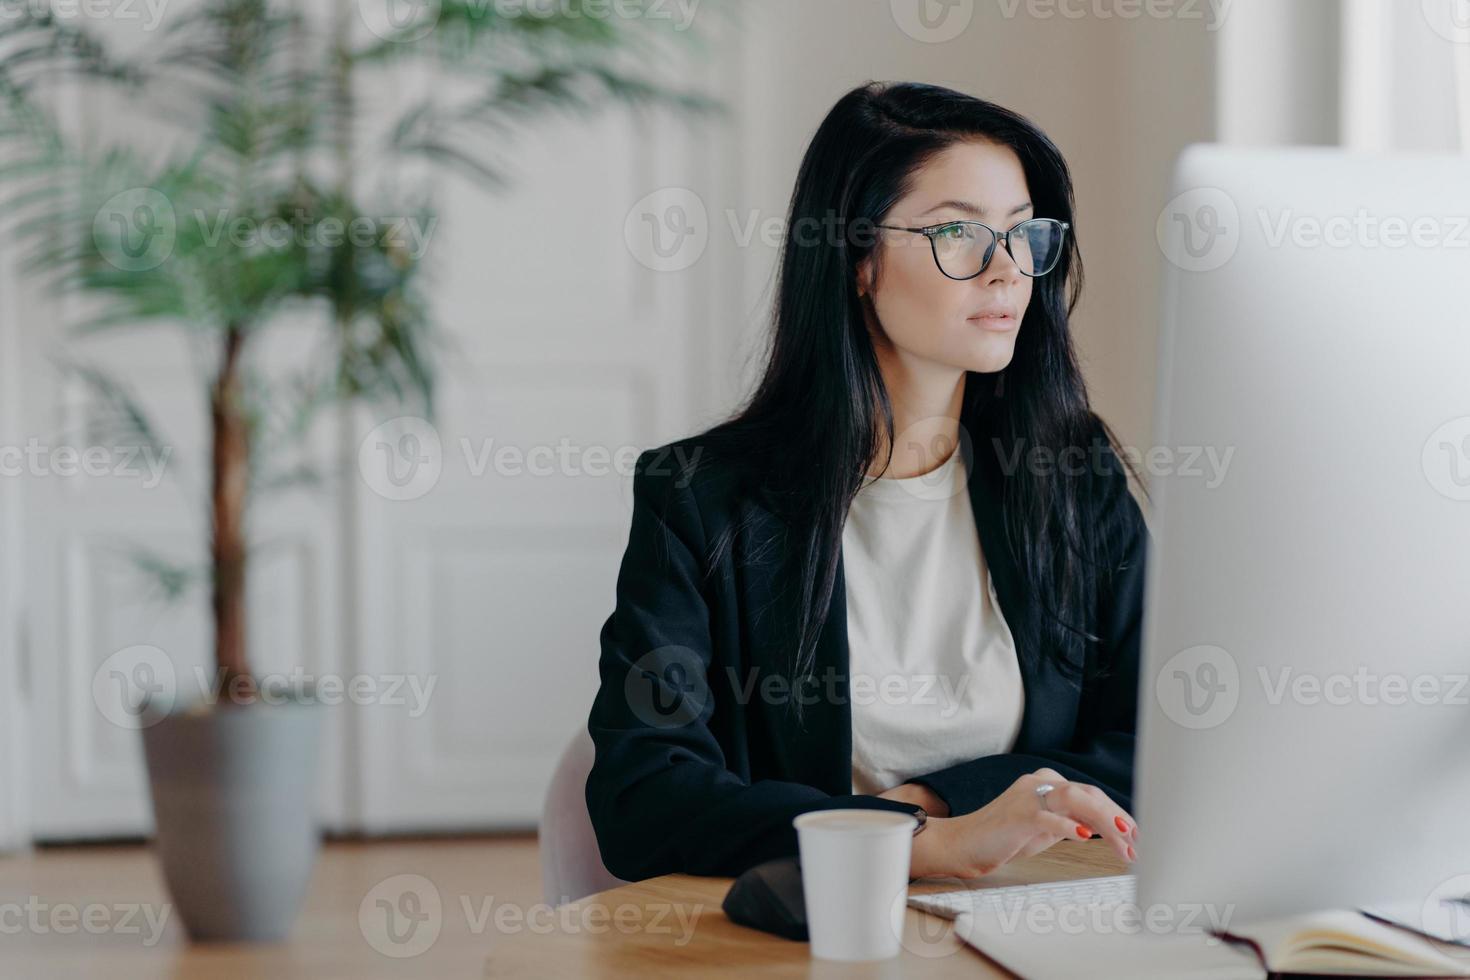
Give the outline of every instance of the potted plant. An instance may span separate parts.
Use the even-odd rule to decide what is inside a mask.
[[[445,168],[469,169],[492,188],[505,183],[483,139],[493,134],[498,149],[542,112],[592,112],[614,103],[695,110],[712,106],[706,98],[662,87],[621,66],[669,33],[661,18],[626,16],[656,4],[625,0],[615,18],[574,0],[534,13],[474,1],[421,4],[408,20],[370,17],[369,4],[295,5],[262,0],[204,0],[165,23],[139,53],[122,55],[84,25],[22,4],[0,23],[0,187],[11,192],[3,207],[35,273],[99,310],[82,332],[173,324],[205,355],[209,444],[207,557],[196,570],[171,564],[139,547],[138,562],[177,596],[195,582],[210,589],[216,671],[208,696],[158,712],[142,727],[161,863],[180,916],[194,939],[272,940],[287,934],[307,885],[320,834],[313,813],[320,715],[309,691],[288,704],[262,702],[248,654],[246,581],[251,552],[251,502],[283,487],[324,478],[300,452],[314,420],[325,410],[352,402],[410,404],[428,416],[433,406],[436,342],[422,282],[423,256],[391,231],[409,222],[433,226],[432,181]],[[425,178],[412,190],[362,186],[358,88],[393,65],[423,61],[443,90],[394,119],[370,151],[376,159],[417,159]],[[149,134],[81,141],[42,106],[48,83],[64,77],[156,109]],[[71,365],[93,392],[98,415],[123,419],[138,439],[160,441],[156,428],[123,382],[95,364]],[[264,335],[288,320],[321,333],[322,358],[285,376],[273,375],[255,355]]]

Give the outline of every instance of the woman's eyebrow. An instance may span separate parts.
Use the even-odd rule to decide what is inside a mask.
[[[920,217],[944,209],[953,209],[983,219],[988,213],[986,208],[978,206],[966,201],[952,199],[940,203],[921,213]],[[1014,207],[1007,212],[1006,217],[1014,216],[1033,207],[1032,203],[1028,201]]]

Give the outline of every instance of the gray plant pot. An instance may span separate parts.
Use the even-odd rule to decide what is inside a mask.
[[[156,826],[156,848],[178,917],[193,940],[278,941],[288,936],[308,884],[321,837],[315,815],[317,760],[322,721],[320,704],[258,704],[221,706],[197,713],[170,714],[142,730]]]

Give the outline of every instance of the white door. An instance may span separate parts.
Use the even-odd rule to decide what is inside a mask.
[[[631,468],[639,450],[690,433],[712,410],[711,332],[723,328],[712,307],[708,258],[675,272],[703,246],[698,241],[676,245],[674,235],[711,194],[687,190],[701,163],[698,136],[668,124],[638,128],[620,113],[589,124],[549,126],[516,150],[517,183],[513,194],[489,197],[459,182],[444,188],[449,201],[433,252],[441,282],[440,317],[451,338],[435,425],[412,420],[369,431],[382,418],[363,420],[362,473],[356,499],[364,667],[373,676],[402,671],[429,694],[424,711],[381,704],[362,710],[362,821],[370,831],[534,825],[555,763],[586,714],[597,687],[598,631],[613,606],[615,579],[629,528]]]

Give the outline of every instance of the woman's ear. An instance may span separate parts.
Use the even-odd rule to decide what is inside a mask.
[[[869,255],[863,259],[856,268],[856,289],[859,296],[868,299],[872,288],[872,259]]]

